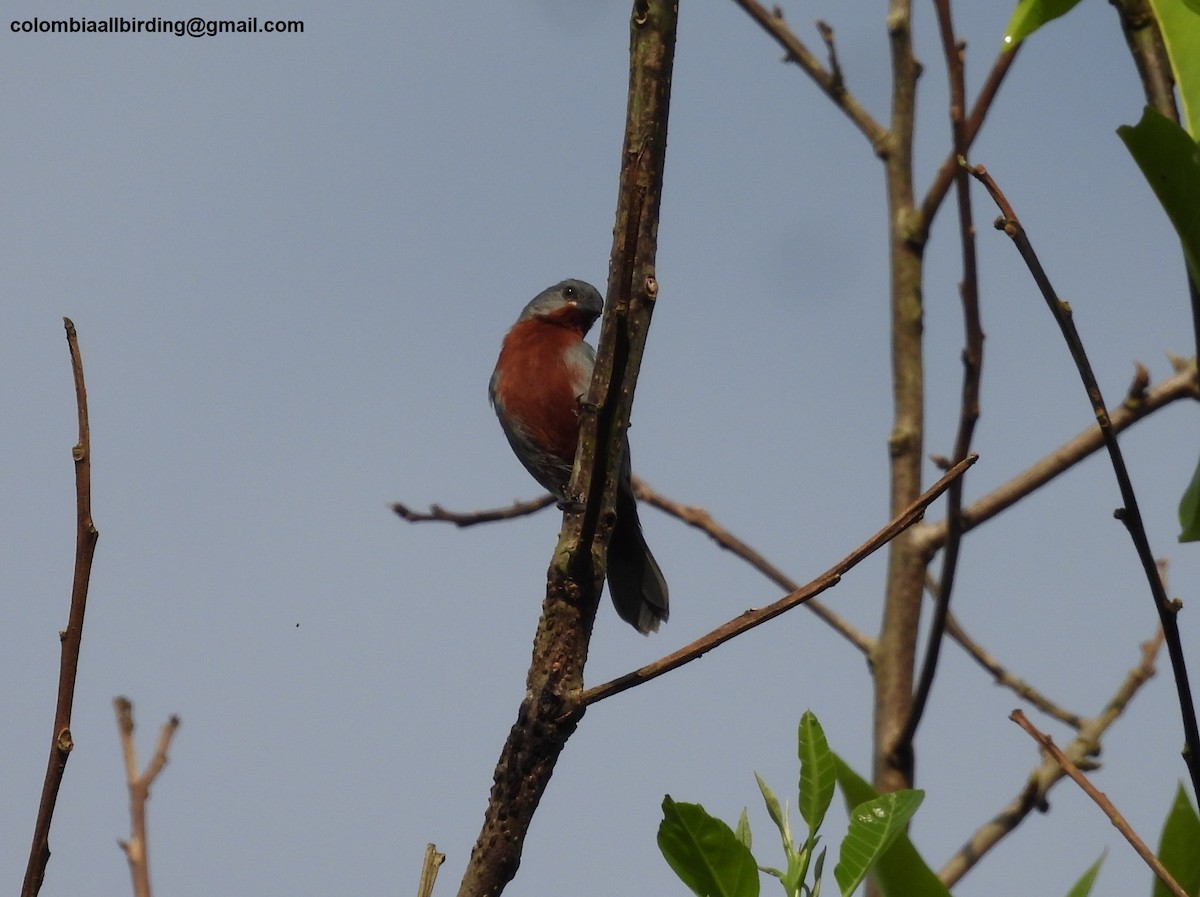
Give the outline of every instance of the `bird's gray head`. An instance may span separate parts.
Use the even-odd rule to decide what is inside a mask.
[[[603,312],[603,298],[596,288],[582,280],[568,279],[544,290],[526,305],[518,319],[518,323],[537,318],[550,319],[565,318],[581,324],[585,332]]]

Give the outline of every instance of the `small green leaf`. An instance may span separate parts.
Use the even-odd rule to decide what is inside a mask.
[[[1196,0],[1150,0],[1164,40],[1179,93],[1186,128],[1194,140],[1200,140],[1200,2]]]
[[[744,807],[739,819],[735,834],[740,842],[748,849],[752,849],[752,837],[749,825],[747,811]]]
[[[779,830],[785,852],[790,856],[792,852],[792,842],[789,822],[786,812],[771,789],[759,775],[755,773],[756,781],[762,794],[770,817]]]
[[[1003,50],[1011,50],[1022,40],[1046,23],[1064,15],[1076,6],[1079,0],[1019,0],[1005,30],[1005,35],[1002,46]]]
[[[826,855],[826,850],[822,849],[816,860],[814,867],[814,882],[811,892],[811,897],[819,897],[823,872],[824,863]]]
[[[1180,501],[1178,513],[1181,530],[1178,541],[1185,542],[1200,541],[1200,461],[1198,461],[1196,470]]]
[[[757,867],[749,850],[723,821],[711,816],[699,804],[677,803],[667,794],[662,804],[663,818],[658,831],[658,845],[667,862],[685,884],[699,897],[758,897],[760,885]]]
[[[1200,821],[1182,785],[1180,785],[1165,821],[1157,856],[1166,869],[1187,894],[1200,894],[1200,852],[1195,848],[1200,841]],[[1155,877],[1153,896],[1158,897],[1170,897],[1170,891]]]
[[[901,834],[889,850],[880,857],[871,874],[881,893],[888,897],[950,897],[950,892],[924,861],[913,846],[907,835]],[[838,783],[849,808],[877,796],[875,789],[834,754]]]
[[[1116,130],[1138,164],[1179,236],[1188,268],[1195,283],[1200,284],[1200,152],[1195,141],[1177,124],[1151,108],[1147,106],[1137,126],[1122,126]]]
[[[1106,855],[1106,850],[1101,853],[1099,858],[1084,873],[1071,889],[1068,893],[1067,897],[1088,897],[1098,874],[1100,867],[1104,860]]]
[[[850,823],[847,834],[840,847],[839,860],[833,872],[843,897],[849,897],[865,877],[877,859],[884,854],[896,839],[904,834],[905,826],[924,798],[924,792],[917,790],[901,790],[876,797],[856,806],[850,813]]]
[[[798,753],[801,765],[798,808],[801,816],[809,827],[810,837],[818,830],[832,801],[836,778],[836,770],[834,756],[828,745],[825,735],[815,715],[807,710],[801,718],[798,735]]]

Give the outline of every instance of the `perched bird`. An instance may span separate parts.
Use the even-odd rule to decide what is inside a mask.
[[[579,433],[579,407],[589,390],[596,353],[583,339],[603,310],[603,298],[593,286],[578,280],[565,280],[543,291],[527,304],[506,336],[489,385],[489,396],[504,432],[516,456],[537,481],[562,502],[571,476]],[[668,616],[668,592],[666,582],[642,535],[632,486],[629,453],[627,443],[615,504],[616,518],[608,552],[607,575],[610,595],[620,617],[644,634],[655,631]]]

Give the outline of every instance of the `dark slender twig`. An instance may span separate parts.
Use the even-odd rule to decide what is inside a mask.
[[[963,276],[959,289],[963,309],[964,347],[962,355],[963,369],[959,420],[953,455],[955,461],[965,457],[970,450],[974,429],[980,414],[980,392],[984,342],[979,310],[975,234],[967,173],[960,170],[956,183]],[[963,534],[962,515],[964,478],[954,482],[947,493],[947,539],[943,550],[941,576],[926,650],[909,714],[897,738],[897,748],[908,753],[924,712],[935,676],[948,615]],[[965,49],[955,36],[949,0],[934,0],[947,68],[950,95],[949,114],[954,145],[964,155],[969,144],[965,122]]]
[[[91,515],[91,452],[86,387],[76,331],[70,319],[64,318],[75,388],[78,423],[78,442],[73,448],[76,488],[76,551],[68,626],[60,632],[61,652],[58,694],[50,753],[27,867],[21,893],[23,897],[33,897],[39,892],[50,856],[49,833],[57,797],[67,762],[74,744],[71,729],[71,717],[90,575],[98,534]]]
[[[831,91],[841,94],[845,89],[844,78],[837,55],[833,28],[823,20],[817,20],[816,26],[826,47],[829,63],[829,70],[831,78]]]
[[[135,897],[151,897],[146,828],[146,806],[151,785],[167,763],[167,751],[181,720],[173,715],[160,731],[154,755],[144,771],[139,773],[134,740],[134,724],[132,703],[126,697],[117,697],[114,701],[130,799],[131,833],[130,839],[117,842],[126,856],[130,869]]]
[[[705,533],[722,548],[733,553],[787,592],[796,592],[800,586],[748,545],[724,528],[703,508],[684,505],[666,497],[635,476],[633,480],[635,492],[639,500],[664,512]],[[814,598],[804,603],[806,607],[866,655],[870,654],[874,646],[874,640],[857,629],[841,616]]]
[[[1064,771],[1101,809],[1163,884],[1177,897],[1190,897],[1159,861],[1104,793],[1099,791],[1071,760],[1054,743],[1050,736],[1036,728],[1018,708],[1009,717],[1024,729],[1054,760]]]
[[[1070,306],[1057,296],[1025,231],[1007,198],[983,166],[974,166],[968,170],[984,185],[1003,214],[995,224],[1012,239],[1040,290],[1067,343],[1096,416],[1118,484],[1123,506],[1116,513],[1131,537],[1148,583],[1165,637],[1177,691],[1185,738],[1184,759],[1192,781],[1194,792],[1200,794],[1200,735],[1177,619],[1178,605],[1170,602],[1166,595],[1142,520],[1133,486],[1098,384],[1075,326]]]
[[[554,504],[555,500],[553,496],[547,494],[539,498],[526,501],[518,501],[507,507],[481,510],[472,512],[457,512],[449,511],[436,504],[431,505],[428,512],[415,511],[408,506],[400,503],[395,503],[390,507],[400,517],[409,522],[448,522],[460,528],[464,528],[480,524],[517,518],[533,514]]]
[[[1037,809],[1045,809],[1046,797],[1050,790],[1064,775],[1063,768],[1048,756],[1030,775],[1025,785],[1014,799],[993,818],[979,828],[939,872],[939,878],[948,887],[953,887],[974,865],[1006,836],[1017,828],[1029,813]],[[1101,737],[1122,713],[1141,687],[1155,675],[1155,658],[1163,640],[1161,628],[1152,639],[1142,644],[1140,663],[1130,671],[1100,714],[1084,722],[1065,752],[1077,765],[1099,753]]]
[[[896,515],[887,525],[837,564],[808,584],[763,608],[748,610],[727,623],[678,650],[654,662],[615,679],[586,690],[581,698],[583,704],[589,705],[647,682],[702,656],[719,645],[781,614],[838,584],[844,574],[872,553],[918,522],[923,516],[926,508],[977,460],[978,455],[971,455],[955,466],[909,506]]]
[[[965,121],[967,148],[971,146],[978,135],[999,90],[1020,49],[1019,43],[1014,49],[1001,52],[997,57]],[[921,216],[927,230],[932,224],[933,220],[958,172],[958,151],[953,148],[939,168],[921,205]]]
[[[787,25],[779,11],[770,12],[756,0],[733,0],[753,19],[786,51],[786,61],[796,63],[856,126],[867,137],[876,153],[882,155],[888,151],[887,130],[874,119],[846,89],[840,71],[831,72],[824,67],[817,58]]]

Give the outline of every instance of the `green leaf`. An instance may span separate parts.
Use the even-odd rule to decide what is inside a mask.
[[[1182,104],[1185,126],[1194,140],[1200,140],[1200,0],[1151,0],[1151,4],[1165,43]]]
[[[735,834],[738,839],[748,850],[752,848],[752,837],[749,825],[747,811],[744,807],[739,819]]]
[[[1196,470],[1181,499],[1178,512],[1181,529],[1178,541],[1185,542],[1200,541],[1200,461],[1198,461]]]
[[[677,803],[668,794],[662,803],[663,819],[658,831],[658,845],[667,862],[685,884],[699,897],[758,897],[760,884],[757,867],[749,850],[723,821],[711,816],[699,804]]]
[[[836,770],[834,756],[828,745],[825,735],[815,715],[807,710],[800,720],[798,738],[798,753],[801,765],[800,774],[798,808],[801,816],[808,825],[811,838],[819,828],[832,801],[836,779]]]
[[[1200,152],[1195,141],[1178,125],[1148,106],[1136,126],[1122,126],[1116,130],[1138,164],[1172,223],[1182,243],[1185,259],[1194,282],[1200,285]]]
[[[1157,856],[1159,860],[1187,894],[1200,894],[1200,852],[1195,848],[1200,841],[1200,821],[1182,785],[1180,785],[1165,821]],[[1155,878],[1153,896],[1158,897],[1170,897],[1170,892],[1162,882]]]
[[[903,834],[908,821],[920,805],[924,797],[924,791],[906,789],[879,796],[860,804],[850,811],[850,823],[847,834],[840,847],[839,859],[833,873],[844,897],[849,897],[865,877],[877,859],[884,854],[896,839]]]
[[[811,897],[819,897],[823,872],[826,850],[822,849],[816,860],[814,867],[814,882],[811,892]]]
[[[786,854],[791,855],[793,846],[791,837],[790,824],[786,812],[771,789],[759,775],[755,773],[756,781],[762,794],[770,817],[779,830],[783,846]]]
[[[1099,858],[1084,873],[1071,889],[1068,893],[1067,897],[1088,897],[1098,874],[1100,867],[1104,860],[1106,855],[1106,850],[1101,853]]]
[[[905,834],[901,834],[889,850],[881,856],[870,874],[885,897],[950,897],[950,892],[924,861]],[[834,754],[838,783],[849,808],[877,796],[877,791]]]
[[[1075,7],[1080,0],[1019,0],[1006,28],[1002,46],[1004,50],[1011,50],[1022,40],[1031,34],[1044,24],[1065,14]]]

